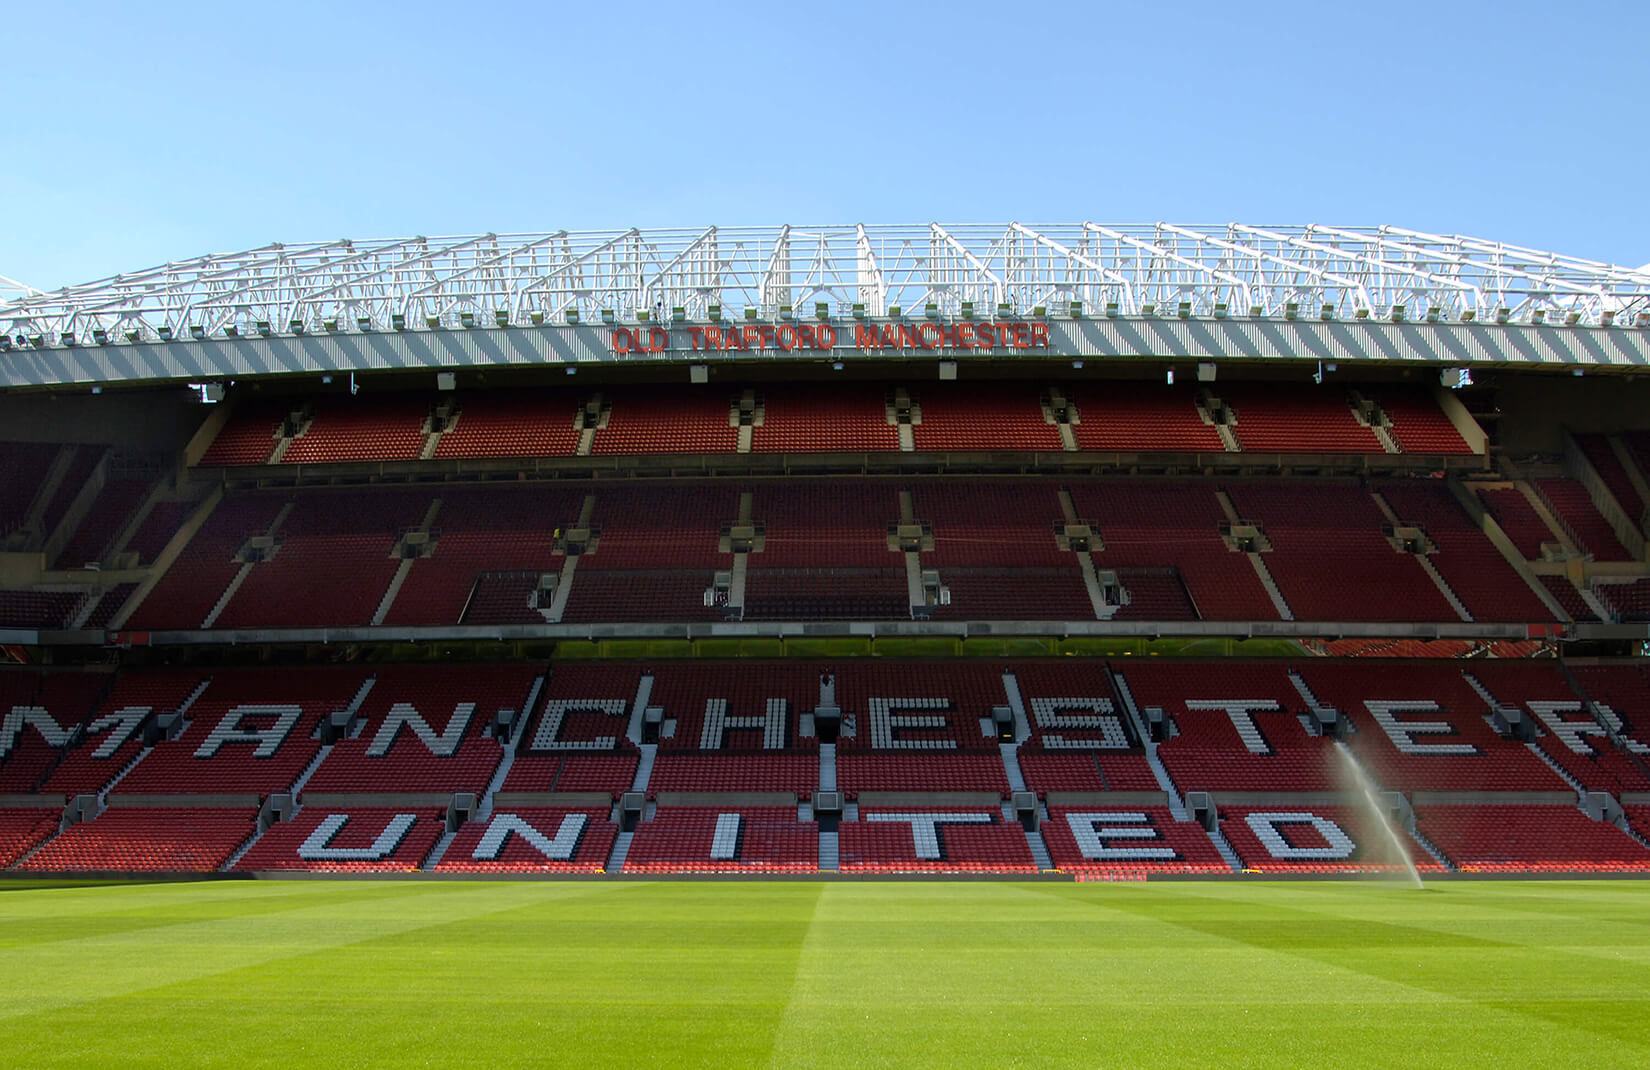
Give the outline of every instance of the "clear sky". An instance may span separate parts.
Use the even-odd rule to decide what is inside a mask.
[[[7,42],[0,68],[7,148],[0,170],[0,273],[46,289],[200,254],[285,241],[620,227],[862,222],[1145,221],[1376,224],[1467,234],[1634,266],[1650,262],[1650,0],[1141,3],[1018,2],[755,4],[578,3],[161,3],[17,3],[0,20]]]

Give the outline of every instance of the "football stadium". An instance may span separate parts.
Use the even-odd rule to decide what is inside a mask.
[[[1650,271],[1396,226],[1099,223],[636,228],[283,244],[184,259],[50,292],[0,289],[0,1038],[13,1065],[554,1063],[560,1065],[1646,1065],[1650,1051],[1650,318]]]

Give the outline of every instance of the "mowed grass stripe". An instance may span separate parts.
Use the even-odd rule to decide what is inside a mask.
[[[1126,886],[986,883],[446,883],[296,882],[10,892],[0,904],[8,925],[127,918],[132,912],[179,916],[206,910],[212,919],[16,947],[0,955],[0,989],[8,999],[33,990],[37,1012],[0,1020],[0,1054],[13,1066],[472,1066],[1350,1066],[1641,1067],[1650,1063],[1642,1022],[1650,1019],[1649,930],[1624,919],[1648,913],[1650,885],[1632,882],[1455,883],[1421,894],[1380,885],[1183,883]]]

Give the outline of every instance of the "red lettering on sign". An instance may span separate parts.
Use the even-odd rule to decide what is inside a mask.
[[[944,340],[944,332],[935,324],[926,323],[919,326],[917,330],[919,341],[923,348],[933,348],[941,344]],[[935,334],[931,341],[927,334],[930,330]]]
[[[1025,323],[1017,323],[1013,325],[1013,344],[1015,348],[1027,348],[1029,345],[1029,324]]]
[[[1045,323],[1032,323],[1030,327],[1031,345],[1037,348],[1047,348],[1049,344],[1049,326]]]
[[[827,325],[821,325],[817,330],[818,347],[827,350],[834,348],[837,340],[837,333],[834,327]]]
[[[630,352],[634,347],[635,341],[633,333],[627,328],[620,328],[614,330],[612,335],[611,348],[617,353],[621,354]]]

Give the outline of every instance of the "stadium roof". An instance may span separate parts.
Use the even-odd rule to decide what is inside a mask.
[[[1431,234],[1391,227],[1085,224],[911,224],[588,231],[280,244],[234,253],[209,254],[46,293],[0,293],[0,327],[52,347],[102,330],[114,342],[254,332],[259,324],[321,331],[328,322],[355,329],[459,327],[464,313],[492,323],[565,322],[570,311],[590,323],[607,313],[621,323],[664,312],[703,321],[714,307],[767,319],[825,304],[836,315],[884,316],[893,308],[958,316],[965,301],[984,314],[1070,313],[1076,301],[1088,315],[1282,316],[1502,322],[1618,326],[1650,313],[1650,272],[1468,237]]]

